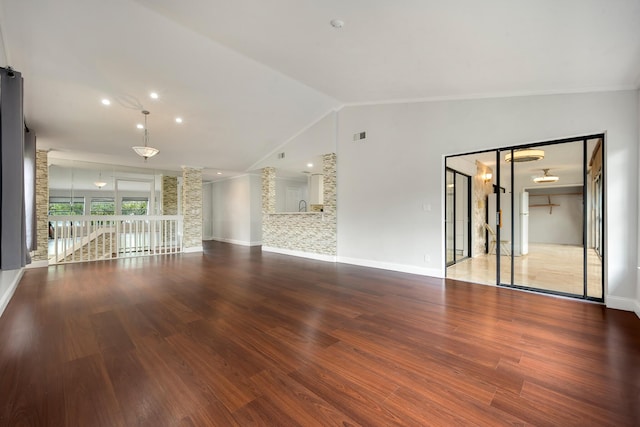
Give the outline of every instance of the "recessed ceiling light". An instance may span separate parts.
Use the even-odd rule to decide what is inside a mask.
[[[159,96],[158,95],[156,92],[151,92],[150,94],[150,98],[154,99],[158,99]]]
[[[144,125],[142,124],[138,124],[135,126],[139,129],[144,129]]]
[[[217,172],[217,175],[222,175],[222,172]]]
[[[307,163],[307,167],[310,168],[314,167],[313,166],[313,163]]]
[[[345,24],[344,21],[343,21],[339,19],[332,19],[330,22],[331,26],[334,28],[338,29],[343,28],[344,24]]]
[[[101,103],[106,106],[109,106],[111,103],[112,102],[108,99],[105,98],[101,100]]]
[[[183,123],[183,119],[179,117],[178,117],[175,119],[176,123]]]

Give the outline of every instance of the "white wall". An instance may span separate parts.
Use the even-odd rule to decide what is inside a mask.
[[[262,179],[261,175],[249,175],[250,185],[250,201],[251,205],[250,210],[250,229],[252,245],[259,245],[262,241]]]
[[[202,191],[202,212],[203,240],[210,240],[214,238],[213,231],[213,191],[212,187],[213,183],[209,182],[203,182]]]
[[[304,163],[300,163],[321,155],[335,152],[336,127],[337,113],[332,111],[316,122],[312,124],[305,130],[292,138],[272,153],[253,165],[249,170],[256,170],[266,167],[285,168],[289,170],[300,170]],[[285,152],[285,159],[278,159],[277,154]]]
[[[556,95],[345,107],[338,115],[338,254],[341,259],[440,276],[444,276],[444,221],[443,200],[445,155],[606,132],[605,151],[607,192],[606,235],[607,239],[607,294],[626,299],[636,297],[638,208],[636,199],[629,203],[631,195],[638,196],[638,91],[620,91],[582,94]],[[366,140],[353,142],[353,133],[367,131]]]
[[[574,245],[583,245],[583,214],[582,195],[578,196],[572,196],[566,195],[558,196],[551,195],[551,203],[559,205],[552,207],[551,214],[549,207],[530,207],[529,212],[529,243],[544,243]],[[535,204],[548,204],[547,196],[536,196],[530,195],[530,205]]]
[[[254,212],[251,201],[256,199],[252,194],[252,187],[255,191],[255,182],[250,175],[244,175],[226,180],[216,182],[212,184],[212,212],[213,220],[212,239],[244,245],[253,245],[260,243],[251,239],[257,237],[253,233],[254,229],[252,216]]]
[[[24,268],[13,270],[0,270],[0,315],[1,317],[14,293],[23,275]]]
[[[296,179],[280,178],[276,177],[276,208],[275,206],[276,212],[299,212],[299,201],[304,200],[308,207],[309,201],[308,183],[305,175],[302,181]],[[287,193],[289,189],[297,190],[299,196],[297,199],[291,200],[287,200]],[[276,171],[276,175],[277,177],[277,169]]]

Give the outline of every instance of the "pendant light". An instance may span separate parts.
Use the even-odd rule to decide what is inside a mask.
[[[152,147],[148,145],[149,134],[147,126],[147,118],[150,112],[146,110],[142,110],[142,114],[144,115],[144,146],[133,146],[132,148],[139,156],[143,157],[145,162],[146,162],[148,158],[156,155],[159,151],[159,149]]]
[[[549,175],[549,170],[551,169],[543,169],[543,176],[540,176],[533,179],[534,182],[538,184],[539,183],[554,183],[558,181],[560,177],[552,175]]]
[[[101,171],[99,174],[99,178],[98,180],[94,182],[94,185],[100,189],[101,189],[107,185],[107,182],[103,180],[102,181],[101,175]]]
[[[521,149],[513,151],[513,157],[511,152],[505,154],[505,162],[526,162],[542,160],[545,154],[544,150],[534,149]]]

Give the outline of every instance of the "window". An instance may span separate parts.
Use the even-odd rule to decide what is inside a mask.
[[[71,197],[49,197],[49,215],[55,216],[74,215],[84,215],[84,208],[85,202],[84,197],[73,197],[73,201]]]
[[[122,215],[148,215],[148,197],[122,197],[121,211]]]
[[[114,198],[92,198],[90,206],[90,215],[115,215],[115,203]]]

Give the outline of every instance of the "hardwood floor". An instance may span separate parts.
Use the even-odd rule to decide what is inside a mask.
[[[28,271],[0,321],[0,426],[101,426],[364,425],[613,425],[640,425],[640,321],[634,313],[610,310],[599,305],[504,289],[290,257],[227,244],[207,242],[205,254],[189,254],[66,265]]]

